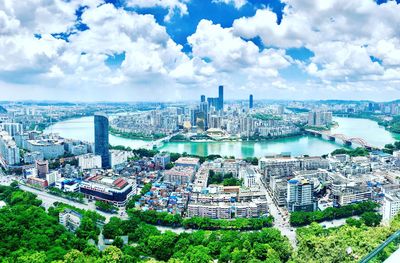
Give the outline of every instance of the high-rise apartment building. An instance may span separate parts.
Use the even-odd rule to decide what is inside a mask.
[[[94,117],[95,135],[95,153],[96,155],[100,155],[102,160],[102,168],[108,168],[110,167],[110,163],[109,140],[109,123],[108,116],[104,113],[96,113]]]
[[[287,202],[287,207],[289,212],[300,211],[315,211],[317,205],[313,197],[313,183],[306,179],[300,178],[295,178],[288,181]]]
[[[321,127],[322,126],[326,126],[332,123],[332,112],[322,111],[311,111],[310,113],[309,111],[308,121],[308,125],[311,126]]]

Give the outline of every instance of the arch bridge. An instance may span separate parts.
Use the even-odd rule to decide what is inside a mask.
[[[319,131],[310,129],[306,129],[305,131],[310,134],[321,137],[327,137],[329,140],[334,141],[340,140],[341,141],[346,145],[350,146],[354,144],[360,146],[369,150],[380,149],[380,148],[369,144],[365,139],[357,137],[347,137],[346,135],[342,134],[332,134],[328,131]]]

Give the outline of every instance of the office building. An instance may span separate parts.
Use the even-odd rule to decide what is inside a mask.
[[[219,94],[218,99],[219,103],[218,106],[218,110],[222,111],[224,106],[224,87],[221,85],[220,84],[218,91],[218,96]]]
[[[315,211],[317,207],[317,204],[313,196],[313,183],[307,179],[301,178],[296,178],[288,181],[287,200],[287,207],[289,212],[299,211],[303,211],[308,212]]]
[[[253,107],[253,96],[254,95],[250,94],[249,99],[249,109],[252,109]]]
[[[201,95],[201,100],[199,101],[203,102],[206,102],[206,98],[205,95]]]
[[[109,140],[109,123],[108,116],[104,113],[96,113],[94,117],[95,135],[95,153],[96,155],[100,155],[102,160],[102,168],[110,168],[110,163]]]

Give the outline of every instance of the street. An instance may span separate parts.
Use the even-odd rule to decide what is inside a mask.
[[[292,246],[295,248],[297,247],[297,244],[295,228],[290,226],[288,217],[284,218],[283,215],[287,212],[281,208],[276,205],[273,201],[272,197],[264,183],[260,178],[259,183],[259,184],[262,190],[266,193],[266,197],[268,204],[268,208],[269,212],[274,218],[274,227],[275,227],[280,230],[280,232],[288,238]]]

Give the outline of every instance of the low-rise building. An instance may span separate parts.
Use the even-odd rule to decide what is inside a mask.
[[[176,166],[172,168],[172,169],[164,171],[164,181],[167,182],[179,185],[187,184],[192,182],[194,178],[195,170],[196,169],[192,166]]]
[[[121,207],[125,205],[130,196],[136,192],[136,182],[129,182],[123,178],[119,177],[118,178],[108,177],[101,175],[94,175],[81,182],[80,187],[80,192],[84,194],[88,199],[105,201],[113,204],[119,207]]]
[[[65,209],[63,212],[59,213],[59,223],[65,227],[70,231],[75,232],[79,227],[81,223],[82,215],[79,213],[75,211],[69,209]]]

